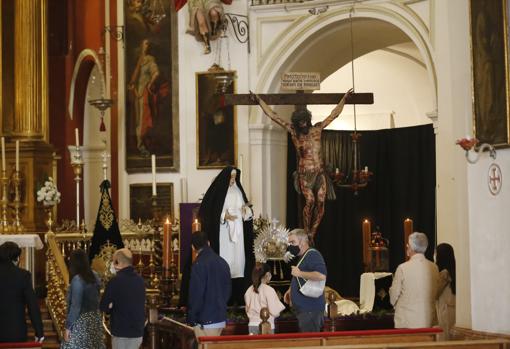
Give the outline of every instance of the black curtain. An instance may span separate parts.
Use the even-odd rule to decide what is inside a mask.
[[[367,217],[372,223],[372,230],[379,226],[382,236],[390,240],[390,271],[394,272],[397,266],[404,261],[405,255],[403,239],[403,220],[408,217],[413,219],[414,231],[424,232],[429,238],[429,247],[426,254],[428,258],[432,258],[435,242],[435,137],[432,125],[373,131],[363,131],[360,141],[361,167],[367,166],[374,174],[370,183],[356,195],[349,189],[341,188],[336,189],[337,200],[326,202],[325,214],[316,237],[316,247],[324,256],[328,269],[328,285],[339,291],[342,296],[358,297],[359,293],[359,278],[363,271],[362,260],[362,220]],[[322,151],[326,166],[333,169],[337,167],[345,173],[352,168],[352,154],[351,131],[332,131],[324,130],[322,136]],[[292,175],[296,168],[296,156],[295,149],[289,136],[288,145],[287,225],[290,229],[301,226],[301,210],[303,199],[299,197],[293,186]]]

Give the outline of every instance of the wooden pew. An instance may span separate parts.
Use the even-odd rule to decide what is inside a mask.
[[[426,328],[422,329],[401,329],[379,330],[345,331],[333,332],[301,333],[265,335],[243,335],[198,337],[199,348],[204,349],[250,349],[302,347],[317,347],[332,346],[341,344],[382,343],[430,342],[436,341],[438,334],[442,332],[440,328]]]
[[[327,349],[429,349],[433,348],[446,349],[510,349],[510,341],[505,339],[485,339],[481,340],[473,340],[451,341],[422,342],[406,343],[389,343],[367,344],[345,345],[328,346]],[[292,349],[323,349],[323,346],[310,347],[308,346],[297,346]]]

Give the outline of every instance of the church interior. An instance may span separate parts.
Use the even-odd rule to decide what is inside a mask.
[[[290,230],[311,227],[311,244],[322,254],[327,267],[325,324],[319,335],[297,336],[296,320],[287,308],[276,321],[276,335],[248,338],[248,320],[239,304],[230,310],[224,339],[211,337],[198,343],[200,348],[340,347],[345,348],[424,348],[423,341],[437,340],[435,328],[426,333],[393,333],[393,307],[377,300],[389,287],[377,278],[392,275],[405,260],[409,234],[422,231],[429,240],[425,255],[433,263],[437,244],[449,243],[455,251],[456,303],[451,339],[428,346],[451,348],[510,348],[510,279],[504,271],[509,263],[510,191],[506,189],[506,169],[510,170],[510,120],[509,1],[501,0],[0,0],[0,103],[2,159],[0,214],[0,244],[13,240],[23,249],[19,264],[30,272],[43,317],[45,337],[41,348],[59,348],[64,339],[69,279],[68,257],[78,248],[90,253],[92,266],[105,281],[111,279],[110,262],[117,248],[126,247],[133,252],[133,266],[145,280],[147,296],[144,348],[192,348],[195,336],[186,322],[186,269],[196,256],[191,247],[193,232],[212,229],[202,214],[209,192],[225,169],[234,171],[243,202],[251,211],[252,241],[245,237],[246,261],[267,262],[273,275],[271,285],[282,299],[293,275],[283,259]],[[332,121],[318,133],[318,142],[300,143],[290,115],[306,108],[311,112],[311,139],[322,123]],[[313,153],[320,157],[309,188],[330,188],[333,194],[309,198],[303,189],[310,177],[302,161]],[[363,341],[364,331],[385,330],[388,337]],[[329,120],[340,100],[346,102],[339,115]],[[104,319],[105,341],[109,343],[108,318]],[[355,307],[342,314],[340,307]],[[29,326],[29,340],[35,334]]]

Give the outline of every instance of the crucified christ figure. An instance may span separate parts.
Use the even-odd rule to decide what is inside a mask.
[[[303,224],[305,229],[313,240],[323,216],[326,197],[335,198],[334,192],[331,186],[330,180],[325,172],[321,150],[321,140],[322,130],[328,126],[333,120],[339,116],[342,111],[347,98],[353,94],[353,90],[351,88],[343,97],[328,117],[321,122],[312,125],[311,121],[312,117],[311,112],[305,108],[295,110],[291,117],[291,123],[284,120],[276,113],[257,95],[250,91],[251,97],[262,109],[267,116],[290,133],[294,145],[296,149],[298,159],[297,180],[296,189],[303,194],[305,201],[305,205],[303,209]]]

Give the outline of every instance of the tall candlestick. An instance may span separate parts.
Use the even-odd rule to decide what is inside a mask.
[[[406,218],[404,221],[404,251],[406,251],[406,247],[408,243],[409,239],[409,234],[410,236],[413,232],[413,220],[409,218]]]
[[[163,266],[164,270],[168,270],[170,268],[172,256],[172,251],[171,230],[171,223],[169,219],[167,218],[164,224],[163,241]]]
[[[2,171],[4,171],[6,170],[5,149],[5,137],[1,137],[1,147],[2,165]]]
[[[151,156],[152,178],[152,195],[155,196],[157,195],[156,182],[156,157],[153,153]]]
[[[369,249],[371,234],[371,223],[366,217],[363,221],[362,226],[362,230],[363,252],[363,262],[366,268],[368,268],[369,260]]]
[[[245,182],[243,180],[244,171],[243,173],[243,155],[239,155],[239,161],[238,159],[239,164],[238,164],[241,175],[241,178],[238,179],[242,182],[241,183]]]
[[[195,232],[200,231],[201,229],[201,223],[197,220],[199,219],[195,219],[193,223],[192,224],[192,233]]]
[[[16,140],[15,145],[15,168],[16,172],[19,172],[19,140]]]
[[[181,187],[181,202],[185,203],[186,202],[188,201],[188,193],[187,184],[187,180],[186,178],[182,178],[180,179]]]
[[[76,147],[79,147],[79,132],[78,128],[75,128],[75,141]]]

